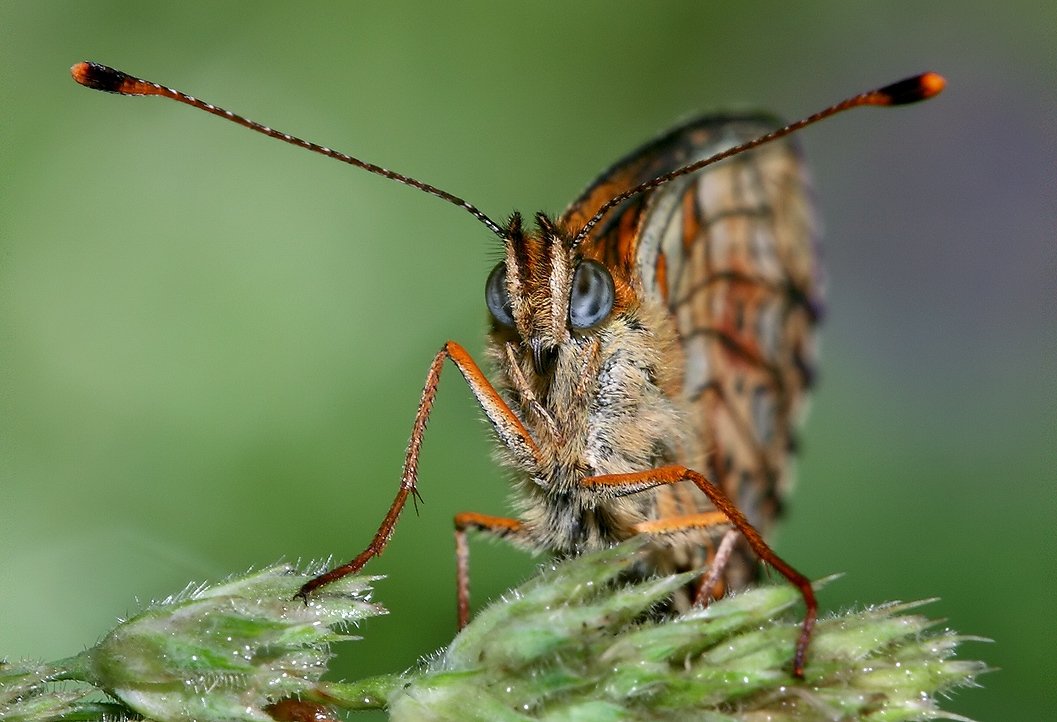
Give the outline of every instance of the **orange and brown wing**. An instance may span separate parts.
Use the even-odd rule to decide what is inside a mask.
[[[600,222],[582,246],[585,256],[599,258],[637,282],[645,298],[664,304],[674,317],[686,359],[683,394],[698,414],[706,455],[706,474],[726,492],[759,530],[767,532],[791,483],[794,434],[811,380],[814,357],[814,332],[820,296],[811,195],[798,149],[789,140],[780,140],[738,155],[625,202]],[[658,175],[766,133],[781,124],[773,118],[756,116],[704,118],[682,126],[618,162],[571,206],[562,218],[573,233],[610,197]]]

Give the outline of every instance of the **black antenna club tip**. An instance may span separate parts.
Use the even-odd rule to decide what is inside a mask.
[[[123,86],[129,78],[126,74],[108,66],[92,62],[80,62],[71,67],[70,71],[74,80],[83,86],[101,91],[121,94]]]
[[[938,95],[944,89],[946,82],[945,77],[933,72],[927,72],[886,86],[877,92],[885,98],[886,104],[891,105],[902,105],[922,101]]]

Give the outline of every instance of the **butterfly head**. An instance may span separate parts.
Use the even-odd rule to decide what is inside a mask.
[[[538,376],[545,377],[550,374],[563,349],[567,349],[599,332],[609,320],[626,309],[631,300],[631,291],[626,282],[616,276],[602,263],[584,256],[568,234],[543,213],[538,213],[535,231],[525,231],[520,214],[513,214],[505,229],[504,258],[493,270],[486,281],[486,302],[493,321],[493,335],[531,355],[532,365]]]

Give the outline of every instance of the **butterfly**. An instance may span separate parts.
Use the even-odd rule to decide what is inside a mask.
[[[813,374],[814,334],[821,298],[810,191],[799,152],[788,134],[852,106],[905,104],[930,97],[941,91],[944,80],[931,72],[861,94],[785,127],[766,115],[704,117],[674,129],[612,165],[557,218],[537,212],[530,228],[518,212],[501,225],[461,198],[426,183],[262,125],[168,87],[92,63],[78,63],[71,72],[82,86],[129,95],[161,95],[424,191],[468,211],[501,241],[503,257],[485,281],[485,303],[491,318],[486,357],[494,371],[490,378],[458,342],[445,342],[429,366],[396,496],[370,544],[354,559],[306,583],[299,596],[359,569],[385,549],[408,499],[417,499],[418,463],[426,426],[446,360],[450,360],[465,380],[498,438],[502,461],[513,470],[516,518],[467,511],[455,519],[459,627],[469,620],[469,531],[482,532],[531,550],[567,557],[605,548],[633,536],[647,535],[649,547],[635,572],[644,575],[710,568],[703,580],[672,600],[677,609],[755,580],[759,559],[773,567],[801,591],[806,609],[793,659],[793,675],[801,677],[818,608],[810,581],[776,554],[764,540],[790,487],[795,430]]]

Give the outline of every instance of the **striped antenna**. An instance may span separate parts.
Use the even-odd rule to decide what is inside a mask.
[[[831,116],[853,108],[867,106],[890,106],[903,105],[928,99],[940,93],[947,83],[942,76],[933,72],[926,72],[871,91],[861,93],[772,132],[649,180],[616,196],[605,202],[577,233],[572,240],[572,246],[577,246],[585,239],[592,229],[608,212],[628,199],[730,157],[783,137]]]
[[[79,62],[71,68],[71,74],[75,81],[86,87],[106,92],[132,96],[162,96],[207,112],[273,138],[337,160],[428,193],[466,210],[498,237],[505,240],[507,235],[503,228],[475,206],[465,200],[432,185],[326,147],[271,128],[172,88],[132,76],[108,66],[92,62]]]

